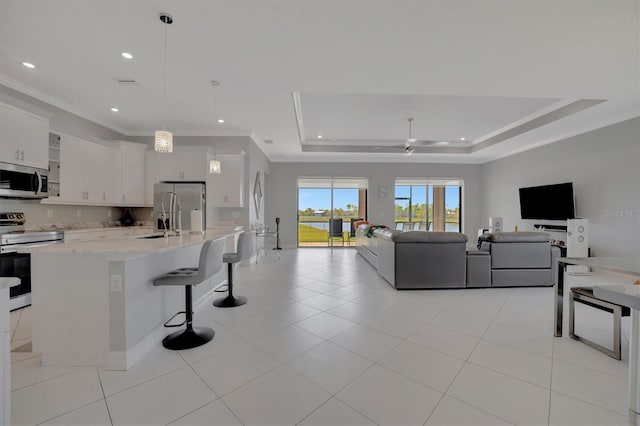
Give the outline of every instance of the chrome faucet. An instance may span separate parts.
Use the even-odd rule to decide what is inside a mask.
[[[181,235],[181,216],[179,196],[173,191],[169,191],[162,194],[161,202],[163,230],[165,238],[168,236],[168,233],[166,225],[166,220],[167,216],[166,211],[164,205],[164,199],[166,195],[171,195],[170,208],[170,213],[172,213],[172,216],[170,220],[170,225],[173,229],[171,230],[175,231],[176,235]]]

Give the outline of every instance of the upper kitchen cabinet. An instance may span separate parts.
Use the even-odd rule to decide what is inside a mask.
[[[243,195],[244,187],[245,153],[240,154],[220,154],[215,157],[221,162],[221,174],[214,175],[213,180],[213,204],[217,207],[244,207],[244,199]]]
[[[119,148],[119,157],[121,177],[120,183],[121,187],[121,196],[120,203],[124,205],[138,206],[145,204],[145,157],[146,145],[124,141],[115,141]]]
[[[194,146],[192,147],[174,147],[173,153],[160,153],[153,151],[146,151],[146,199],[147,203],[153,203],[153,184],[165,181],[190,181],[207,182],[209,170],[208,167],[208,161],[211,157],[211,151],[209,147]]]
[[[34,167],[44,169],[48,169],[48,146],[49,120],[45,118],[6,104],[0,103],[0,144],[0,161],[15,164]]]
[[[117,149],[67,135],[61,135],[60,148],[60,195],[57,199],[51,198],[44,202],[92,205],[119,205],[121,197],[120,157]]]

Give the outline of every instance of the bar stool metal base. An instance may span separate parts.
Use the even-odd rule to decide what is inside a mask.
[[[202,345],[212,340],[215,334],[214,329],[203,327],[198,327],[194,328],[190,328],[170,334],[163,339],[162,344],[165,348],[173,350],[181,350],[194,348]]]
[[[247,298],[243,296],[234,296],[230,295],[223,298],[216,299],[213,303],[214,306],[223,308],[228,307],[234,307],[243,305],[247,303]]]

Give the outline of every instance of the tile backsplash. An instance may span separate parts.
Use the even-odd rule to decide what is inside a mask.
[[[35,228],[39,226],[50,227],[53,225],[58,228],[71,228],[109,226],[115,225],[123,213],[123,209],[118,207],[88,206],[58,205],[42,205],[39,200],[0,199],[0,212],[6,212],[13,211],[25,213],[26,223],[26,228]],[[138,221],[142,221],[149,220],[147,211],[152,209],[133,209],[134,218]]]

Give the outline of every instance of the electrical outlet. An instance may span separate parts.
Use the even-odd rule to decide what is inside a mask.
[[[107,209],[107,215],[109,218],[112,217],[112,211],[111,209]]]
[[[51,209],[47,209],[46,213],[47,217],[48,218],[52,218],[53,216],[53,211]]]
[[[76,214],[79,219],[82,215],[82,211],[81,210],[77,210],[76,213]]]
[[[110,290],[113,292],[121,292],[123,289],[122,275],[118,274],[111,274],[110,277]]]

